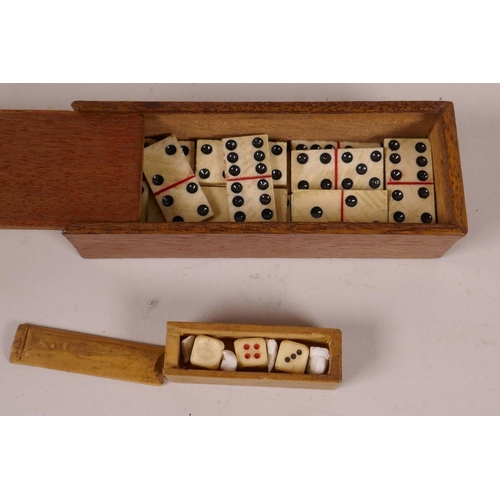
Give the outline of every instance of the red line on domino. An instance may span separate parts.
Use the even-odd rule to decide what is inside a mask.
[[[228,177],[227,182],[232,182],[249,180],[262,179],[270,178],[273,176],[271,175],[262,175],[258,176],[254,176],[244,177],[239,178],[237,177],[229,178]]]
[[[182,180],[176,182],[159,190],[153,194],[156,196],[168,190],[192,179],[196,176],[194,175],[192,175]]]

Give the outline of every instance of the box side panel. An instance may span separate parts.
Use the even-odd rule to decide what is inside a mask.
[[[142,115],[84,114],[67,111],[2,111],[0,115],[0,182],[2,189],[0,196],[0,228],[30,228],[61,229],[73,222],[139,221],[143,144],[143,119]]]
[[[437,230],[434,235],[424,234],[211,234],[109,234],[64,233],[83,258],[270,258],[439,258],[464,235],[457,231],[441,235]]]
[[[437,118],[436,114],[419,112],[394,114],[381,112],[377,113],[337,114],[291,113],[283,114],[262,112],[241,114],[197,113],[147,114],[145,116],[145,136],[160,136],[173,133],[180,139],[190,139],[207,138],[218,139],[235,135],[268,134],[273,140],[288,141],[292,139],[325,140],[383,141],[384,137],[427,137]]]
[[[10,361],[17,364],[22,364],[58,370],[153,385],[162,385],[164,378],[162,372],[164,353],[164,347],[68,331],[30,325],[19,325],[11,350]]]
[[[433,157],[436,152],[438,165],[434,164],[435,176],[437,211],[438,222],[442,223],[453,224],[461,228],[465,235],[468,230],[468,226],[464,191],[458,139],[453,104],[449,103],[434,127],[429,137],[433,147]]]
[[[211,102],[173,101],[158,102],[154,101],[76,101],[71,104],[74,110],[84,112],[132,113],[217,113],[221,114],[234,113],[263,113],[267,112],[280,113],[371,113],[375,112],[408,113],[417,111],[432,113],[440,113],[447,103],[443,101],[328,101],[258,102],[254,101],[248,102]]]
[[[205,384],[220,385],[227,385],[277,387],[315,389],[334,389],[339,386],[338,382],[327,379],[315,379],[312,375],[310,380],[299,379],[294,379],[292,375],[281,378],[249,378],[239,377],[235,378],[206,376],[205,374],[199,375],[192,375],[183,370],[177,370],[169,369],[164,371],[168,382]]]

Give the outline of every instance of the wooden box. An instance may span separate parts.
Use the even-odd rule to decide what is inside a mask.
[[[84,258],[176,257],[367,258],[438,258],[467,233],[467,221],[454,110],[451,102],[307,102],[273,103],[119,102],[74,102],[72,111],[0,111],[0,178],[3,188],[0,198],[0,227],[64,229],[64,234]],[[274,140],[287,141],[294,139],[381,141],[387,137],[426,137],[431,141],[434,167],[437,224],[351,223],[139,223],[143,141],[144,137],[164,136],[171,133],[180,139],[219,138],[235,135],[266,133]]]
[[[170,382],[243,385],[285,387],[331,389],[336,388],[341,381],[342,374],[341,331],[337,329],[302,327],[269,326],[230,324],[190,323],[168,322],[163,373]],[[303,374],[291,374],[278,372],[256,371],[242,371],[228,372],[217,370],[195,369],[182,364],[180,347],[181,339],[190,335],[206,335],[220,339],[225,343],[226,348],[233,350],[233,342],[237,339],[251,337],[257,337],[270,338],[278,340],[293,340],[311,346],[328,347],[330,354],[329,364],[327,373],[323,375]]]
[[[161,346],[27,324],[19,325],[11,348],[10,359],[12,363],[152,385],[161,386],[165,377],[172,382],[244,385],[332,389],[342,381],[341,331],[336,329],[211,323],[167,322],[167,345]],[[249,337],[273,338],[279,340],[295,340],[310,346],[328,347],[330,355],[328,370],[324,375],[295,374],[261,371],[243,371],[229,372],[195,369],[183,365],[180,356],[180,341],[185,336],[203,334],[222,339],[232,351],[234,339]]]

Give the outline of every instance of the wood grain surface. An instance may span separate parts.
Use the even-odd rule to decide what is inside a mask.
[[[0,196],[0,228],[28,228],[61,229],[72,222],[138,221],[140,213],[140,191],[142,171],[143,119],[140,114],[82,114],[71,111],[0,111],[0,181],[2,188]]]
[[[84,258],[224,258],[253,258],[257,257],[268,258],[439,258],[457,241],[463,236],[462,230],[452,225],[433,225],[411,224],[397,225],[393,224],[313,223],[267,223],[239,224],[233,223],[165,224],[97,224],[91,225],[79,224],[65,229],[64,234]]]
[[[213,102],[169,101],[165,102],[137,101],[87,101],[79,100],[72,103],[73,110],[84,112],[128,113],[135,112],[144,114],[151,113],[285,113],[302,113],[306,114],[315,113],[377,113],[383,111],[393,113],[411,113],[415,112],[434,113],[440,113],[451,103],[444,101],[321,101],[317,102],[311,101],[277,102],[272,101],[238,102]]]
[[[302,388],[332,389],[338,386],[342,379],[342,334],[340,330],[336,329],[305,327],[267,326],[257,325],[209,323],[191,323],[167,322],[167,338],[165,352],[165,362],[163,372],[167,379],[172,382],[264,386]],[[315,345],[328,348],[330,352],[329,366],[326,374],[321,375],[305,374],[294,374],[262,371],[258,372],[246,371],[226,372],[218,370],[206,370],[183,367],[180,358],[180,344],[182,337],[189,335],[207,335],[223,340],[228,348],[232,345],[232,341],[239,338],[254,337],[271,338],[279,340],[293,340],[307,344],[308,346]]]
[[[111,213],[108,207],[94,214],[100,224],[93,224],[92,210],[97,209],[97,203],[88,202],[86,208],[72,215],[69,227],[63,232],[83,257],[91,258],[140,257],[325,257],[435,258],[441,256],[457,241],[467,233],[467,219],[453,103],[440,101],[351,102],[116,102],[76,101],[73,105],[77,116],[93,118],[97,122],[128,117],[133,113],[144,117],[144,134],[158,138],[173,133],[180,139],[213,138],[267,132],[273,140],[288,141],[295,138],[322,140],[381,141],[386,137],[428,137],[432,144],[435,166],[437,213],[437,224],[431,228],[421,224],[317,224],[313,223],[259,224],[208,223],[204,224],[133,224],[139,217],[140,195],[133,193],[140,184],[140,175],[133,181],[134,188],[120,184],[127,199],[133,198],[134,209],[126,214],[125,199],[118,197],[116,173],[119,169],[112,158],[110,174],[102,174],[103,169],[90,169],[87,183],[96,170],[104,176],[115,203],[114,219],[109,216],[110,223],[103,223],[103,214]],[[89,186],[89,198],[100,200],[103,178]],[[9,215],[16,211],[18,221],[22,219],[23,206],[18,210],[8,210],[10,226],[14,222]],[[46,204],[51,205],[57,197],[56,193],[47,191]],[[33,220],[32,210],[23,215],[26,221]],[[28,112],[23,121],[40,113]],[[44,176],[40,182],[51,184]],[[125,223],[114,224],[116,219]]]
[[[162,372],[164,353],[164,346],[160,346],[56,329],[26,324],[21,324],[17,330],[11,351],[10,362],[14,363],[127,381],[153,385],[162,385],[164,378]]]

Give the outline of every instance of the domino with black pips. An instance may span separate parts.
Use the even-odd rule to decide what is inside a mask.
[[[381,147],[381,144],[376,142],[343,141],[332,140],[326,141],[304,140],[291,140],[291,150],[314,150],[325,149],[360,148],[376,148]]]
[[[291,151],[291,188],[292,192],[298,190],[329,190],[334,189],[335,179],[335,151],[325,150],[310,150],[306,152],[297,150]]]
[[[288,168],[287,166],[288,150],[286,142],[277,142],[269,141],[270,157],[269,164],[270,162],[271,173],[273,180],[273,188],[287,188],[288,182]]]
[[[172,135],[145,148],[143,168],[145,176],[162,211],[167,222],[195,222],[205,220],[214,215],[211,207],[196,178],[194,173],[187,160],[185,154],[175,136]]]
[[[292,222],[387,222],[387,199],[388,193],[384,190],[359,190],[355,191],[333,190],[326,191],[316,190],[305,190],[292,193]]]
[[[389,138],[384,140],[386,186],[389,192],[389,222],[398,223],[436,223],[435,195],[432,154],[430,141],[425,138]]]
[[[195,170],[197,178],[202,186],[225,186],[226,182],[225,175],[225,168],[223,148],[221,140],[203,139],[198,139],[196,143],[196,166]]]
[[[277,220],[272,174],[269,162],[270,156],[268,138],[266,134],[226,138],[222,139],[226,177],[226,185],[230,217],[231,221],[240,222],[249,221],[254,222],[273,221]]]
[[[384,173],[383,148],[342,148],[335,151],[335,189],[353,190],[374,189],[384,189]]]

